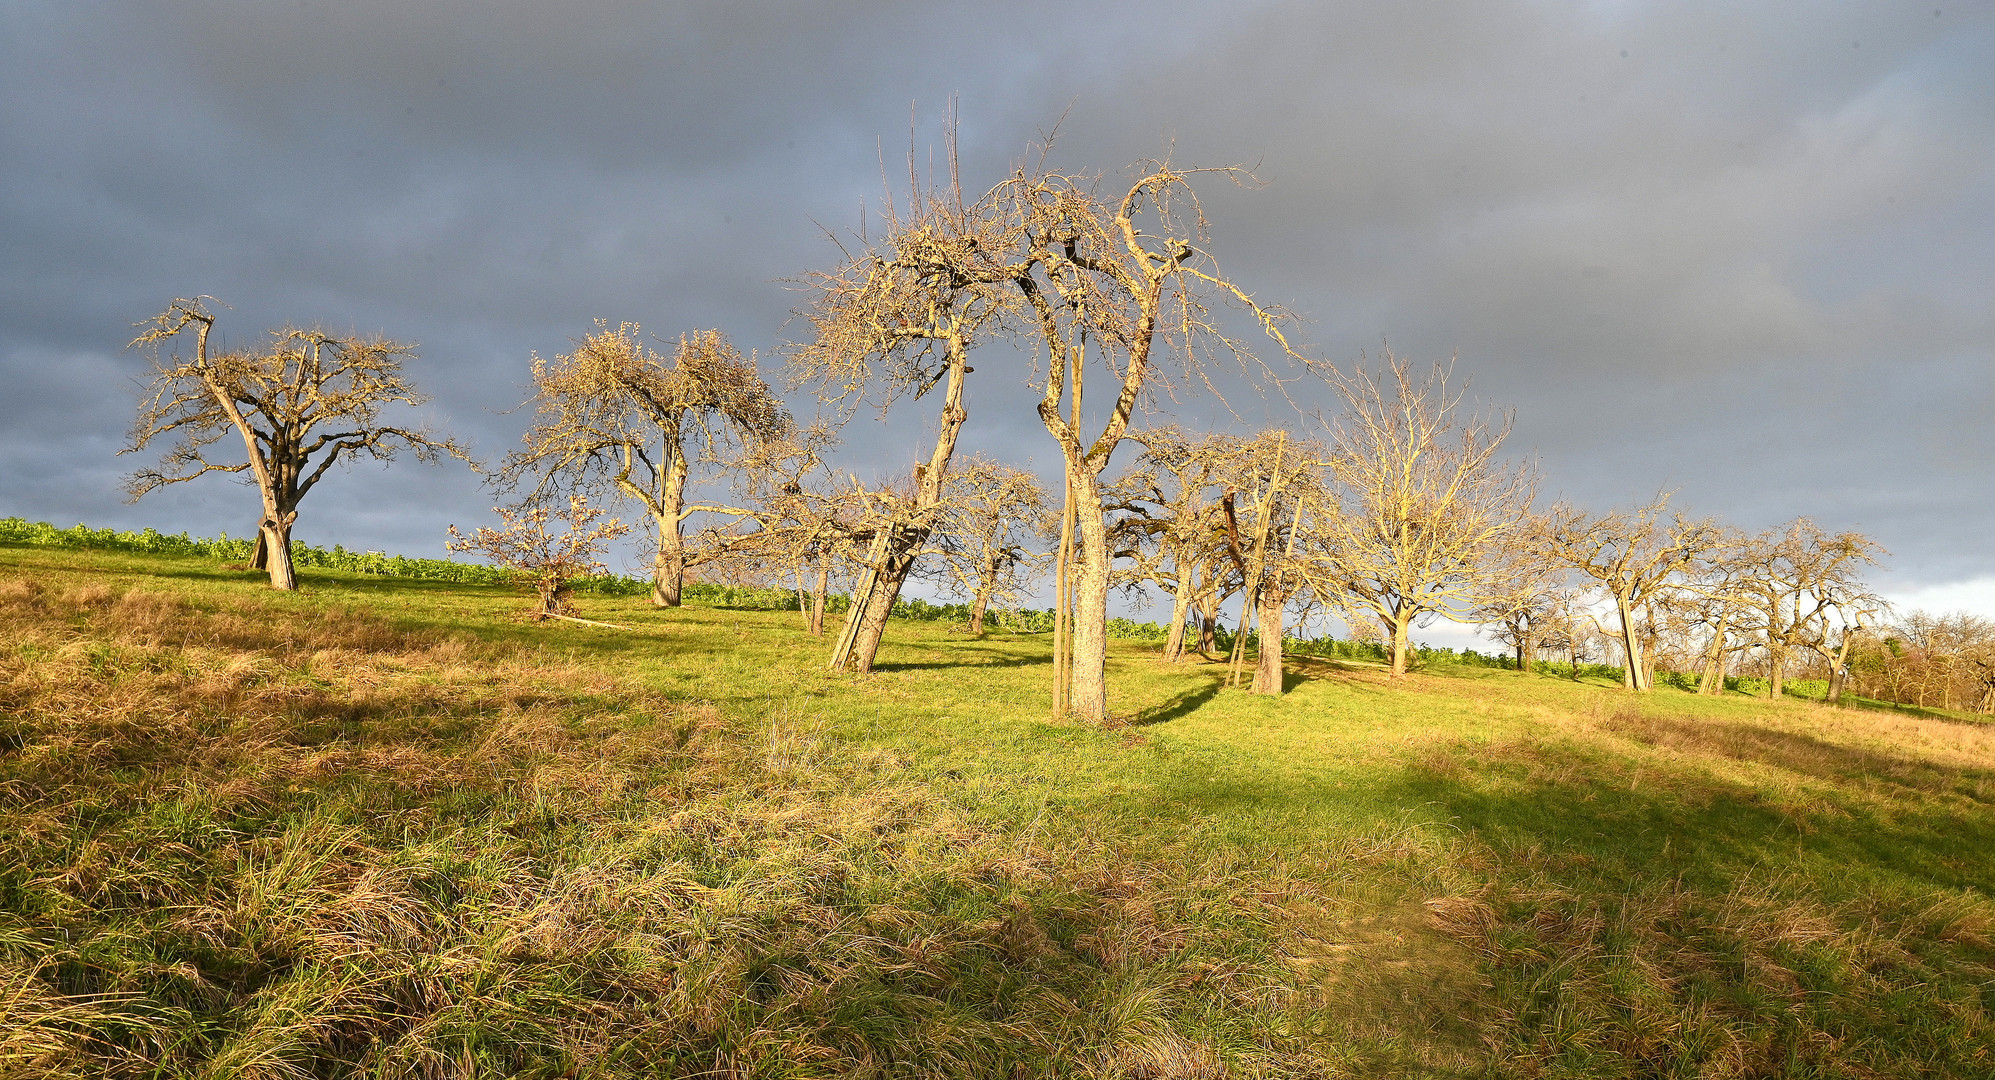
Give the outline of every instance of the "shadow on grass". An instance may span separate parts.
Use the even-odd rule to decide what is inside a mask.
[[[1804,858],[1818,859],[1855,881],[1875,881],[1878,875],[1951,889],[1995,887],[1995,866],[1982,855],[1995,844],[1995,815],[1956,812],[1958,804],[1926,796],[1935,791],[1957,790],[1959,784],[1925,783],[1885,788],[1886,795],[1903,795],[1880,806],[1865,778],[1896,779],[1876,770],[1892,768],[1916,779],[1934,770],[1928,763],[1864,755],[1811,740],[1755,730],[1729,757],[1773,764],[1849,785],[1849,796],[1751,784],[1663,758],[1629,759],[1598,749],[1571,744],[1533,743],[1463,746],[1435,751],[1403,773],[1396,799],[1436,808],[1447,820],[1500,850],[1547,853],[1572,859],[1610,881],[1675,877],[1722,890],[1738,875],[1760,866],[1796,866]]]
[[[1933,707],[1864,698],[1846,694],[1838,707],[1871,712],[1878,712],[1970,726],[1986,726],[1992,722],[1988,719]],[[1789,695],[1805,700],[1821,703],[1821,698],[1803,698],[1799,695]]]
[[[908,661],[876,662],[873,666],[873,671],[904,671],[963,668],[1015,668],[1047,665],[1051,663],[1051,657],[1021,657],[1007,654],[995,649],[962,650],[958,652],[974,652],[999,657],[999,659],[954,659],[934,661]]]
[[[1182,692],[1161,704],[1139,712],[1131,722],[1132,726],[1151,726],[1177,720],[1194,712],[1217,696],[1223,684],[1223,678],[1214,676],[1203,686]]]
[[[1880,781],[1902,788],[1925,793],[1949,793],[1981,803],[1995,803],[1995,770],[1950,768],[1928,760],[1831,742],[1811,736],[1743,722],[1624,713],[1607,721],[1607,728],[1647,745],[1712,754],[1733,760],[1761,763],[1822,780],[1858,784]]]

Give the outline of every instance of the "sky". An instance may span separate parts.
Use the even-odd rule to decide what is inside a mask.
[[[1452,363],[1478,401],[1515,411],[1510,449],[1543,469],[1546,494],[1602,510],[1673,490],[1675,505],[1755,531],[1800,516],[1870,535],[1891,552],[1876,584],[1906,605],[1995,610],[1995,6],[1869,2],[1047,3],[698,3],[352,0],[10,1],[0,23],[0,516],[241,536],[259,514],[252,490],[221,476],[124,502],[125,444],[146,359],[126,346],[140,323],[181,295],[217,296],[220,334],[241,345],[288,321],[418,343],[409,375],[435,398],[426,414],[496,461],[519,441],[529,356],[562,354],[599,319],[637,322],[661,338],[717,327],[775,371],[800,333],[798,276],[827,267],[916,159],[940,163],[942,121],[954,101],[963,186],[989,188],[1054,131],[1053,162],[1112,184],[1141,159],[1253,167],[1257,185],[1203,184],[1212,253],[1256,299],[1296,311],[1305,352],[1343,368],[1381,353]],[[494,498],[467,468],[402,462],[337,472],[302,505],[297,536],[306,542],[439,555],[447,524],[486,524]],[[1043,469],[1056,460],[1023,365],[1001,361],[973,378],[964,448]],[[865,475],[897,474],[921,452],[926,404],[847,425],[844,466]],[[1233,394],[1230,409],[1188,398],[1159,419],[1243,430],[1288,408]]]

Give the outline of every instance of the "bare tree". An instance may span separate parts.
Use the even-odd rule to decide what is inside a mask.
[[[1008,288],[1016,223],[990,198],[966,205],[954,176],[954,135],[950,140],[951,181],[946,190],[925,190],[913,179],[908,207],[886,206],[882,237],[833,269],[805,279],[815,295],[804,313],[814,336],[790,354],[793,382],[814,387],[822,400],[849,405],[869,399],[883,411],[902,398],[917,398],[942,387],[936,440],[926,462],[915,470],[912,493],[873,535],[854,586],[853,603],[829,664],[833,670],[870,670],[894,603],[937,522],[951,460],[968,413],[965,394],[970,350],[985,336],[1003,332],[1005,316],[1016,302]]]
[[[1519,671],[1528,672],[1537,653],[1560,635],[1569,590],[1564,587],[1565,568],[1544,556],[1542,540],[1545,523],[1539,519],[1529,519],[1491,551],[1487,559],[1488,585],[1482,601],[1469,614],[1470,620],[1484,625],[1484,632],[1512,650]]]
[[[1162,657],[1172,664],[1184,660],[1186,624],[1195,604],[1210,597],[1215,608],[1232,555],[1218,493],[1241,451],[1240,440],[1216,434],[1195,438],[1175,425],[1136,433],[1132,437],[1143,445],[1143,453],[1105,492],[1105,502],[1120,514],[1113,527],[1118,538],[1126,538],[1133,563],[1132,578],[1154,583],[1172,595],[1174,601]],[[1209,620],[1211,612],[1200,606],[1202,619]]]
[[[1018,228],[1018,247],[1009,279],[1025,304],[1043,371],[1039,416],[1062,454],[1073,533],[1071,568],[1062,560],[1055,588],[1072,612],[1071,638],[1056,645],[1055,711],[1097,723],[1107,719],[1106,628],[1112,564],[1102,478],[1145,393],[1175,384],[1208,387],[1206,359],[1214,350],[1251,361],[1251,351],[1218,330],[1207,307],[1218,299],[1240,305],[1286,351],[1281,312],[1261,306],[1229,279],[1205,250],[1206,223],[1190,184],[1199,172],[1215,172],[1237,181],[1248,177],[1242,170],[1186,170],[1150,162],[1118,197],[1100,198],[1093,178],[1023,168],[993,193]],[[1106,414],[1090,420],[1083,407],[1084,371],[1098,367],[1108,383]]]
[[[815,423],[781,438],[760,441],[739,462],[746,496],[741,507],[713,508],[719,520],[702,530],[693,546],[703,563],[731,567],[747,564],[786,571],[795,580],[807,629],[813,634],[823,633],[825,607],[831,579],[859,566],[871,534],[862,522],[870,495],[854,481],[842,488],[830,482],[824,456],[838,442],[834,430],[822,423]]]
[[[477,528],[469,537],[459,533],[455,525],[449,526],[448,550],[482,554],[511,573],[515,579],[536,593],[535,619],[572,619],[570,582],[575,578],[606,571],[599,557],[607,543],[627,533],[629,526],[616,519],[600,520],[603,512],[580,495],[571,497],[566,512],[561,514],[544,505],[521,508],[494,507],[502,522],[501,529]],[[563,527],[559,532],[549,530],[550,521],[559,521]]]
[[[1278,696],[1283,692],[1283,655],[1286,613],[1291,602],[1309,595],[1308,557],[1297,552],[1306,507],[1324,505],[1318,472],[1326,462],[1319,447],[1291,440],[1288,432],[1276,430],[1242,443],[1230,462],[1228,487],[1221,499],[1227,545],[1243,584],[1241,611],[1228,680],[1237,686],[1244,663],[1249,626],[1257,626],[1257,664],[1251,688],[1253,693]]]
[[[1637,613],[1652,597],[1669,586],[1671,578],[1711,548],[1721,536],[1717,525],[1709,520],[1691,520],[1678,513],[1666,519],[1668,495],[1662,495],[1640,508],[1594,516],[1562,503],[1551,511],[1546,537],[1548,553],[1597,583],[1614,602],[1619,620],[1618,637],[1626,658],[1624,681],[1627,688],[1642,692],[1653,688],[1645,660]]]
[[[978,455],[954,468],[945,487],[941,523],[935,536],[943,567],[954,590],[972,600],[968,628],[972,634],[983,635],[985,615],[993,603],[1014,604],[1029,589],[1031,573],[1044,562],[1034,543],[1049,532],[1048,496],[1032,473]]]
[[[1789,523],[1760,541],[1761,556],[1743,591],[1759,620],[1769,660],[1769,696],[1777,701],[1783,692],[1784,673],[1790,658],[1798,651],[1812,652],[1831,665],[1832,698],[1840,698],[1841,680],[1853,633],[1882,612],[1886,604],[1863,584],[1859,576],[1863,567],[1875,565],[1882,548],[1861,533],[1849,532],[1830,534],[1805,517]]]
[[[414,347],[380,338],[337,337],[320,330],[288,327],[271,332],[267,349],[210,355],[209,341],[215,318],[199,299],[178,299],[148,323],[131,345],[149,347],[152,374],[123,454],[143,452],[155,439],[176,438],[157,467],[133,472],[125,485],[133,501],[162,487],[216,472],[249,474],[264,504],[252,564],[268,571],[273,589],[296,589],[290,542],[299,503],[335,463],[360,454],[386,461],[404,449],[430,464],[447,455],[469,462],[468,453],[452,439],[428,429],[382,424],[380,412],[390,405],[420,406],[428,401],[401,373]],[[196,345],[192,358],[160,356],[165,344],[192,326]],[[243,441],[244,460],[234,461],[216,445],[233,433]]]
[[[1893,702],[1946,709],[1971,708],[1985,713],[1995,711],[1995,621],[1961,611],[1943,615],[1916,609],[1855,637],[1860,643],[1851,650],[1852,681],[1858,692]]]
[[[1959,638],[1959,654],[1963,662],[1960,667],[1969,684],[1974,709],[1985,714],[1995,711],[1995,621],[1964,614],[1955,616],[1962,629]],[[1842,674],[1846,668],[1839,667],[1838,674]],[[1838,699],[1840,694],[1831,694]]]
[[[1460,414],[1461,392],[1450,387],[1446,370],[1437,365],[1426,377],[1416,379],[1407,363],[1387,352],[1383,378],[1362,369],[1333,380],[1347,407],[1331,428],[1334,440],[1329,466],[1336,493],[1315,517],[1310,529],[1311,582],[1318,595],[1377,617],[1390,633],[1391,677],[1403,677],[1408,665],[1411,626],[1432,615],[1464,620],[1500,592],[1503,547],[1523,526],[1535,492],[1536,476],[1527,466],[1506,467],[1496,456],[1510,424]]]
[[[1766,558],[1757,539],[1727,526],[1717,526],[1704,550],[1693,560],[1683,565],[1674,589],[1685,617],[1701,634],[1699,695],[1722,695],[1730,655],[1751,648],[1759,631],[1747,589]]]
[[[598,321],[596,332],[585,337],[572,352],[547,361],[535,355],[532,362],[535,422],[524,438],[524,447],[508,457],[499,474],[502,486],[529,484],[528,502],[544,500],[558,491],[604,490],[643,505],[656,529],[652,603],[678,607],[689,557],[684,540],[685,521],[707,507],[687,504],[687,488],[694,458],[720,464],[723,450],[738,454],[756,443],[785,436],[792,426],[789,413],[755,369],[716,329],[682,336],[670,362],[643,344],[638,324]]]

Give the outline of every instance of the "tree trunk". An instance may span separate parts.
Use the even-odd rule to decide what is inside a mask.
[[[271,588],[293,592],[297,586],[290,544],[291,529],[296,516],[295,512],[272,511],[259,524],[259,546],[264,549],[265,567],[269,574]]]
[[[1393,614],[1390,620],[1392,628],[1390,677],[1394,679],[1403,678],[1407,671],[1410,646],[1410,630],[1411,614],[1404,612]]]
[[[1784,691],[1784,657],[1769,649],[1769,700],[1776,701],[1780,700]]]
[[[538,603],[534,616],[537,621],[555,617],[560,617],[571,605],[572,590],[565,580],[555,579],[542,580],[538,587]]]
[[[655,607],[677,608],[681,606],[685,565],[683,541],[675,523],[669,528],[661,518],[659,524],[658,547],[654,562],[654,578],[651,599]]]
[[[948,467],[968,413],[963,404],[967,343],[959,338],[949,342],[947,385],[936,443],[926,466],[919,469],[912,510],[918,516],[916,524],[895,524],[883,529],[870,554],[875,572],[860,576],[869,588],[854,590],[853,605],[829,666],[833,670],[870,671],[895,601],[931,531],[926,513],[940,502]]]
[[[1197,605],[1199,625],[1198,651],[1204,656],[1208,657],[1216,651],[1217,610],[1220,602],[1219,591],[1215,587],[1200,598]]]
[[[1722,665],[1729,620],[1721,618],[1714,628],[1713,644],[1706,654],[1704,667],[1700,677],[1698,693],[1706,696],[1723,694],[1723,678]]]
[[[689,473],[675,419],[664,435],[655,495],[630,481],[627,472],[617,478],[617,484],[625,493],[639,498],[652,511],[657,531],[657,550],[654,562],[654,578],[651,600],[655,607],[681,607],[686,560],[682,530],[685,489]]]
[[[1174,570],[1177,576],[1173,600],[1172,614],[1162,655],[1166,663],[1182,663],[1186,650],[1186,623],[1190,614],[1194,592],[1195,567],[1187,566],[1184,547],[1180,547],[1172,556]]]
[[[1186,624],[1191,604],[1191,586],[1188,575],[1181,570],[1177,590],[1174,596],[1172,614],[1163,651],[1163,659],[1170,664],[1184,661]]]
[[[822,636],[824,630],[824,611],[829,582],[829,570],[820,560],[812,601],[809,629],[810,634]]]
[[[1826,703],[1832,705],[1840,705],[1843,695],[1847,677],[1847,661],[1852,642],[1850,634],[1846,632],[1837,653],[1830,661],[1832,666],[1828,688],[1825,698]]]
[[[1520,672],[1529,672],[1526,643],[1520,638],[1515,648],[1517,667]]]
[[[969,632],[979,637],[983,637],[985,618],[991,601],[999,587],[1005,563],[1004,552],[987,543],[979,570],[979,579],[973,593],[972,609],[969,622]]]
[[[1645,691],[1650,688],[1644,683],[1643,674],[1644,659],[1630,606],[1626,599],[1617,595],[1615,599],[1620,622],[1621,640],[1624,650],[1624,688],[1637,692]]]
[[[1264,588],[1259,598],[1258,609],[1258,646],[1257,665],[1252,687],[1253,693],[1279,697],[1283,692],[1283,641],[1286,598],[1276,590]]]
[[[1106,610],[1110,581],[1110,557],[1101,505],[1099,476],[1083,469],[1076,471],[1074,492],[1079,554],[1073,588],[1072,667],[1070,681],[1069,712],[1089,723],[1104,723],[1108,718],[1106,686]]]
[[[831,664],[833,670],[848,669],[862,673],[871,671],[893,607],[928,535],[928,528],[897,526],[885,529],[874,547],[879,553],[875,571],[862,577],[868,586],[862,593],[855,590],[852,609],[848,612],[846,631]]]
[[[675,451],[664,486],[660,513],[656,515],[658,532],[652,598],[653,606],[671,608],[681,607],[686,562],[682,525],[682,511],[687,470],[682,453]]]

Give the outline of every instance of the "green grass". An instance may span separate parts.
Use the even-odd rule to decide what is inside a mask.
[[[204,559],[0,547],[0,982],[0,1076],[1254,1076],[1833,1077],[1994,1075],[1995,731],[1966,716],[1898,714],[1666,691],[1637,699],[1607,684],[1441,665],[1394,684],[1374,664],[1299,660],[1279,701],[1223,688],[1221,664],[1159,665],[1149,648],[1117,643],[1110,661],[1116,725],[1099,730],[1048,721],[1044,636],[968,636],[937,623],[895,624],[871,676],[829,675],[796,613],[697,606],[659,613],[638,598],[584,597],[582,614],[632,631],[520,622],[521,598],[500,588],[309,570],[292,596]]]

